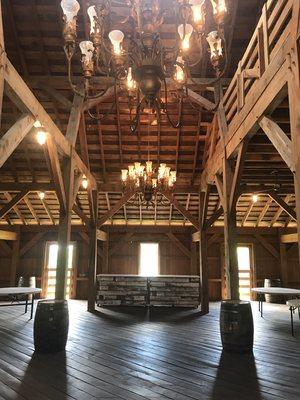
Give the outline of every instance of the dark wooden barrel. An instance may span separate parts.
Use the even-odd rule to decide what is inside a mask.
[[[228,352],[241,353],[251,352],[253,348],[253,333],[254,333],[252,312],[250,302],[246,301],[232,300],[227,300],[221,302],[220,323],[221,339],[222,341],[223,349]]]
[[[66,345],[68,335],[69,321],[68,304],[66,300],[43,300],[38,302],[34,323],[34,341],[35,351],[39,353],[55,353],[64,350]]]
[[[280,304],[285,303],[284,299],[285,300],[283,295],[265,294],[265,301],[268,303],[275,303]],[[282,287],[282,284],[280,279],[265,279],[264,282],[264,287]]]

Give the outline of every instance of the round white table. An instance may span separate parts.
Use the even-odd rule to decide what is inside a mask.
[[[0,296],[10,296],[14,297],[18,295],[25,295],[26,297],[25,303],[19,302],[16,303],[14,300],[9,304],[1,304],[0,307],[8,306],[12,306],[25,305],[25,313],[27,313],[28,305],[28,299],[30,295],[32,295],[31,304],[31,311],[30,318],[31,320],[33,316],[34,302],[35,295],[41,293],[42,290],[40,288],[22,287],[6,287],[4,288],[0,288]]]
[[[263,314],[263,295],[266,294],[288,295],[296,296],[300,296],[300,290],[298,289],[289,288],[277,287],[258,287],[250,289],[253,290],[251,291],[258,294],[259,310],[262,318]]]

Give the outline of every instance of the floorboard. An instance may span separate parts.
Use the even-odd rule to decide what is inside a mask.
[[[0,308],[0,399],[61,400],[119,399],[132,400],[156,399],[191,400],[269,400],[282,399],[295,400],[300,398],[300,320],[295,319],[295,339],[290,334],[289,312],[286,305],[265,305],[264,318],[260,318],[256,303],[252,304],[255,326],[255,342],[253,355],[233,355],[222,352],[219,331],[219,303],[212,303],[210,315],[201,316],[198,310],[105,308],[99,309],[96,314],[86,313],[86,302],[70,301],[70,324],[69,339],[66,352],[53,355],[34,355],[33,336],[33,323],[20,307]]]

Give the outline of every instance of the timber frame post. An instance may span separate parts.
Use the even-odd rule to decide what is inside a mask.
[[[288,69],[288,88],[289,104],[290,118],[291,136],[293,160],[294,172],[294,181],[296,205],[298,241],[298,247],[299,259],[300,257],[300,44],[299,40],[300,36],[300,0],[294,0],[293,5],[291,25],[291,42],[290,51],[287,55]]]
[[[60,213],[58,237],[58,253],[57,258],[56,281],[55,298],[61,300],[65,299],[67,278],[68,260],[68,249],[70,241],[71,229],[71,217],[73,205],[74,176],[74,159],[71,153],[71,158],[63,158],[63,167],[64,171],[63,178],[65,200],[65,204],[60,203]]]
[[[93,208],[93,218],[90,219],[89,234],[90,238],[89,243],[89,249],[88,272],[88,302],[87,309],[90,313],[95,311],[96,289],[97,260],[97,242],[98,238],[97,236],[98,228],[97,230],[98,210],[98,191],[94,190],[91,193]]]

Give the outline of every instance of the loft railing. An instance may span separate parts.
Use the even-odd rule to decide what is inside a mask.
[[[229,133],[231,125],[235,123],[236,119],[250,97],[254,95],[255,91],[255,81],[263,77],[264,73],[280,48],[282,44],[288,37],[290,33],[290,26],[289,22],[291,21],[293,4],[294,0],[268,0],[263,8],[262,14],[257,25],[254,33],[243,56],[238,65],[237,70],[226,91],[223,97],[223,104]],[[207,147],[210,150],[206,154],[206,162],[212,157],[213,151],[219,140],[220,136],[219,132],[214,128],[216,124],[216,114],[211,125],[210,132],[209,143]]]

